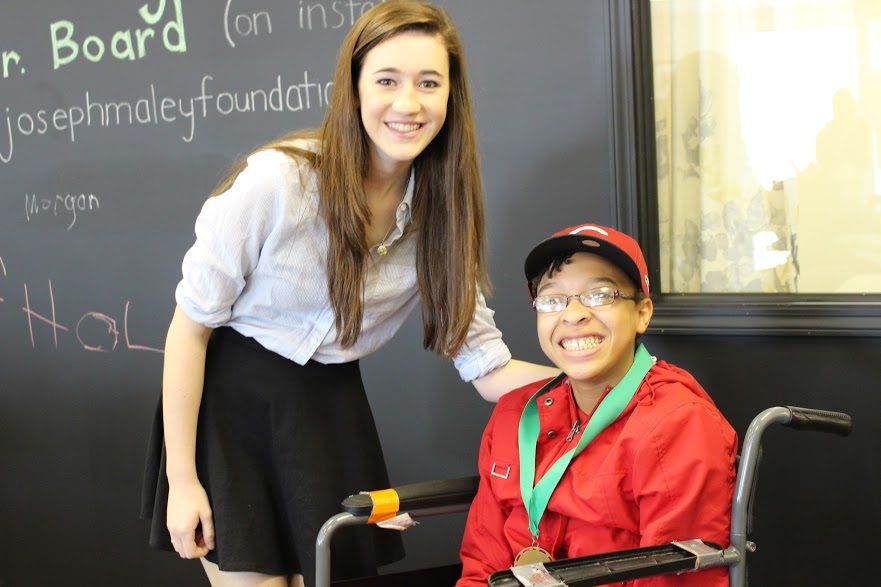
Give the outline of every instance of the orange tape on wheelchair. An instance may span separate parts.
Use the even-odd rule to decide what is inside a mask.
[[[391,518],[397,515],[400,505],[399,497],[395,489],[383,489],[385,490],[370,491],[369,494],[373,502],[373,506],[371,514],[368,519],[368,523],[373,524],[381,522]]]

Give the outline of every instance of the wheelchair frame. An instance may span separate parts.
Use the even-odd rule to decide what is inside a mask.
[[[851,416],[843,413],[797,407],[773,407],[760,412],[751,422],[744,438],[732,502],[730,545],[726,549],[697,539],[655,546],[555,561],[542,565],[561,587],[584,587],[671,573],[691,572],[718,566],[729,566],[729,587],[747,587],[746,554],[755,551],[755,544],[749,541],[747,536],[764,431],[774,423],[800,430],[811,430],[847,436],[852,428]],[[372,523],[400,512],[407,512],[417,517],[464,511],[468,509],[477,489],[479,477],[473,476],[412,484],[382,491],[350,496],[342,504],[344,511],[330,518],[320,530],[316,542],[316,587],[330,587],[331,541],[335,532],[342,527]],[[489,579],[489,587],[517,587],[522,585],[510,569],[494,573]],[[390,511],[388,496],[393,497]]]

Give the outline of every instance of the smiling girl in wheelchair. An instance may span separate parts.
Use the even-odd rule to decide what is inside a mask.
[[[526,258],[525,271],[537,318],[537,333],[542,350],[563,373],[512,391],[500,399],[485,430],[479,455],[480,487],[470,509],[461,550],[463,574],[458,587],[485,585],[489,574],[508,567],[700,537],[724,545],[728,545],[738,437],[704,389],[688,372],[650,355],[638,337],[646,331],[653,312],[647,268],[642,251],[634,239],[611,228],[586,224],[561,230],[536,246]],[[727,568],[722,567],[684,575],[648,578],[627,583],[641,586],[728,586]]]

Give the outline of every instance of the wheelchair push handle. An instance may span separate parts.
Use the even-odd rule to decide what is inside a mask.
[[[852,429],[852,420],[850,415],[838,412],[791,406],[785,406],[791,413],[791,420],[783,425],[800,430],[812,430],[820,432],[825,432],[842,436],[848,436]]]

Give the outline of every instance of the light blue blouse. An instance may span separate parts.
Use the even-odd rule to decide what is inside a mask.
[[[364,287],[364,314],[361,334],[354,345],[345,349],[337,342],[334,315],[329,300],[325,259],[328,247],[326,226],[319,212],[316,177],[311,168],[278,151],[263,151],[250,156],[246,167],[227,191],[206,201],[195,223],[196,241],[182,261],[183,277],[176,289],[176,303],[192,320],[212,328],[227,325],[261,343],[264,347],[303,365],[310,359],[326,364],[353,361],[374,352],[394,335],[419,301],[415,262],[416,242],[414,232],[402,237],[411,216],[414,182],[412,174],[405,195],[396,213],[396,225],[385,241],[388,251],[384,257],[371,249]],[[503,365],[512,357],[480,293],[465,344],[453,361],[463,380],[471,381]]]

